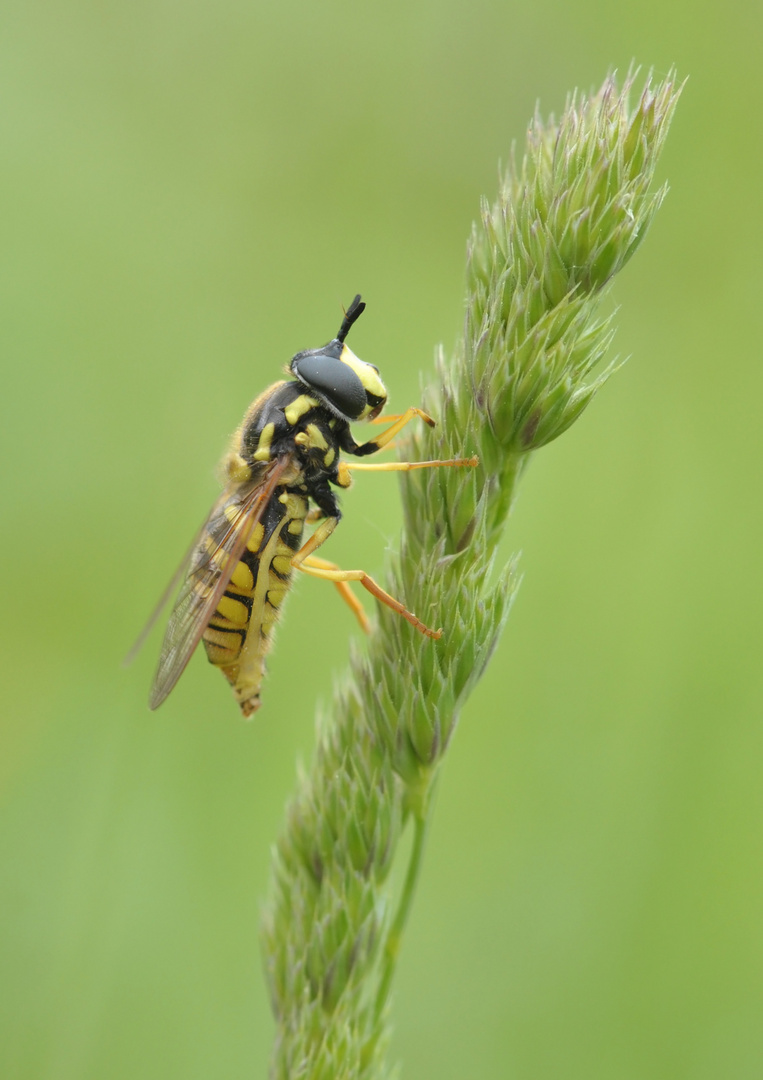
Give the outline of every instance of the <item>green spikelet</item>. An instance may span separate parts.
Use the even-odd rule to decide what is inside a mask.
[[[427,622],[446,628],[441,641],[426,641],[406,622],[383,608],[365,656],[354,650],[348,676],[337,688],[331,713],[320,728],[315,760],[300,781],[275,851],[271,895],[264,917],[263,946],[278,1034],[271,1064],[273,1080],[375,1080],[388,1075],[385,1063],[389,993],[402,934],[421,864],[433,786],[464,702],[496,647],[517,583],[514,563],[495,569],[494,557],[528,454],[559,436],[577,419],[614,368],[601,366],[613,335],[612,320],[598,314],[602,292],[639,247],[666,190],[653,187],[654,171],[680,92],[673,72],[656,85],[648,81],[634,105],[632,73],[620,90],[610,77],[595,96],[572,95],[559,121],[534,118],[523,159],[507,168],[496,204],[484,206],[468,245],[464,334],[450,361],[439,352],[436,381],[422,405],[439,421],[436,430],[416,429],[402,451],[408,460],[479,455],[480,468],[424,470],[402,474],[404,529],[387,588]],[[415,836],[398,910],[390,910],[386,883],[402,830],[409,824]]]

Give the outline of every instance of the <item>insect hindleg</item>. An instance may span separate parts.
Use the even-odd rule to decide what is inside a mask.
[[[442,629],[432,630],[423,623],[399,601],[383,590],[366,572],[359,570],[326,569],[305,563],[301,563],[298,568],[312,576],[331,581],[336,584],[357,581],[378,600],[406,619],[413,627],[432,639],[439,639],[442,635]]]
[[[369,634],[371,628],[368,618],[362,605],[350,588],[348,581],[342,579],[333,581],[342,598],[352,610],[364,632]],[[303,563],[299,568],[307,572],[311,569],[341,571],[336,564],[315,556],[307,556]]]
[[[330,536],[337,524],[337,518],[326,518],[292,559],[292,566],[312,576],[333,582],[339,587],[343,585],[345,589],[340,588],[343,598],[349,603],[365,630],[368,622],[358,611],[359,605],[355,597],[348,599],[349,588],[347,582],[357,581],[378,600],[406,619],[413,627],[430,638],[437,639],[441,637],[443,631],[430,629],[401,603],[385,591],[363,570],[343,570],[313,556],[314,551]]]

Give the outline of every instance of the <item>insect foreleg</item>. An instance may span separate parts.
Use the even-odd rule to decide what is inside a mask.
[[[417,407],[411,406],[404,413],[396,417],[389,417],[394,420],[391,426],[374,438],[358,446],[354,449],[348,451],[357,456],[365,456],[377,452],[387,445],[399,432],[407,424],[415,417],[419,417],[431,427],[435,427],[435,421],[426,413]]]

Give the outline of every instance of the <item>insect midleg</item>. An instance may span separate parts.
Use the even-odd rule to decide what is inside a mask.
[[[475,456],[470,458],[460,459],[434,460],[413,462],[363,463],[347,462],[340,463],[348,470],[377,471],[407,471],[424,468],[447,467],[476,467],[479,463],[479,458]]]
[[[352,480],[350,475],[353,470],[382,472],[389,471],[408,471],[426,468],[449,467],[476,467],[479,463],[479,459],[476,455],[470,458],[458,459],[435,460],[416,462],[361,463],[340,461],[337,470],[337,485],[347,489],[351,484]]]
[[[357,581],[378,600],[406,619],[413,627],[430,638],[437,639],[442,636],[442,630],[432,630],[423,623],[399,601],[382,589],[364,570],[344,570],[317,565],[321,560],[310,559],[314,552],[329,537],[336,527],[337,519],[331,516],[323,521],[291,561],[293,567],[313,576],[338,584]]]

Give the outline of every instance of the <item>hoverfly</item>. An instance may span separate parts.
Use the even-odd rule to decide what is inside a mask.
[[[448,466],[477,466],[478,458],[375,464],[346,463],[339,451],[361,458],[382,450],[414,416],[434,427],[434,420],[414,406],[397,416],[379,417],[388,397],[377,367],[360,360],[345,344],[347,333],[366,307],[358,294],[347,310],[336,337],[323,347],[296,353],[285,371],[294,378],[272,384],[250,406],[222,463],[226,486],[130,656],[138,649],[181,577],[183,582],[168,622],[149,701],[152,710],[162,704],[178,681],[199,641],[203,640],[209,661],[224,673],[245,718],[261,707],[260,690],[273,633],[295,569],[334,583],[366,632],[370,628],[363,608],[348,584],[356,581],[428,638],[440,638],[442,631],[429,628],[362,570],[344,570],[314,554],[340,522],[341,514],[334,488],[349,488],[353,469],[385,471]],[[392,425],[374,438],[359,445],[350,433],[350,423],[364,420]],[[305,524],[317,525],[303,544]]]

